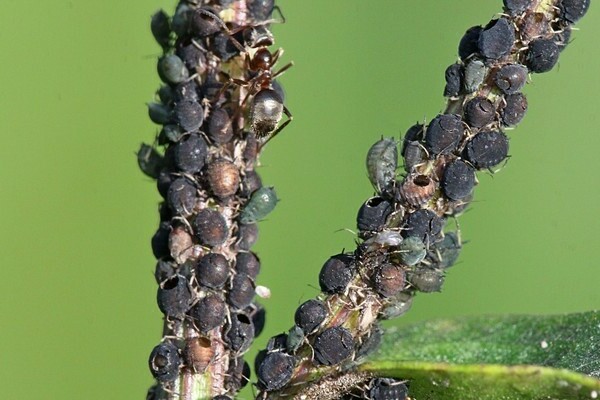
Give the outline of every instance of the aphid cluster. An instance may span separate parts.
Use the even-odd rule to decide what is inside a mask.
[[[487,24],[470,28],[461,39],[458,50],[460,60],[447,68],[444,94],[448,99],[448,109],[425,124],[416,124],[407,131],[401,143],[386,137],[375,143],[368,152],[366,163],[368,176],[376,192],[359,209],[356,221],[360,243],[354,252],[334,255],[325,262],[319,275],[321,295],[300,305],[295,314],[295,324],[288,334],[279,335],[277,341],[288,344],[265,349],[267,356],[258,361],[259,385],[265,398],[277,390],[273,397],[294,395],[311,381],[346,369],[376,348],[382,335],[377,321],[399,317],[409,310],[414,294],[441,291],[446,270],[454,264],[462,247],[458,230],[449,232],[447,221],[460,215],[471,201],[477,181],[476,172],[486,170],[491,172],[509,157],[509,142],[504,130],[519,123],[527,110],[527,99],[521,92],[530,74],[548,71],[556,64],[560,52],[568,43],[571,24],[584,15],[590,1],[557,0],[552,8],[537,2],[504,0],[505,13]],[[406,396],[406,388],[383,380],[372,384],[365,398],[375,399],[402,398]],[[275,385],[265,377],[284,369]],[[398,152],[403,158],[403,173],[398,172]],[[294,360],[293,372],[289,372],[290,359]]]
[[[273,188],[263,187],[260,177],[255,171],[261,147],[291,120],[282,122],[283,113],[292,118],[284,103],[282,89],[275,79],[292,64],[275,71],[275,65],[282,52],[268,50],[274,40],[269,28],[275,9],[274,0],[180,0],[173,17],[161,10],[152,16],[151,31],[163,51],[156,65],[162,84],[148,110],[151,120],[161,127],[153,146],[143,144],[138,153],[138,162],[142,171],[155,180],[163,200],[159,207],[160,224],[151,241],[153,253],[157,259],[155,275],[158,284],[157,301],[164,318],[163,339],[150,354],[149,367],[158,384],[149,391],[150,399],[161,399],[168,393],[179,393],[186,398],[196,398],[195,394],[209,386],[211,397],[221,399],[231,398],[249,381],[249,367],[242,357],[264,326],[264,309],[254,300],[261,260],[250,250],[258,237],[257,223],[275,208],[277,197]]]

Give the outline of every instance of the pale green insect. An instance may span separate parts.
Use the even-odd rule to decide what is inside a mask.
[[[251,224],[263,219],[274,209],[278,201],[276,194],[273,187],[261,187],[253,193],[250,199],[241,212],[239,220],[242,224]]]
[[[369,179],[376,190],[378,194],[389,193],[393,187],[395,181],[398,158],[397,144],[395,140],[391,138],[383,138],[378,141],[369,149],[366,160],[366,165]]]

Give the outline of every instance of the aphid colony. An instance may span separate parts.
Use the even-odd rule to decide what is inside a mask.
[[[162,127],[153,146],[143,144],[138,153],[138,163],[143,172],[156,180],[158,190],[163,199],[159,208],[160,225],[151,242],[153,252],[157,260],[155,275],[158,284],[157,303],[165,317],[163,339],[151,352],[148,365],[158,384],[149,391],[149,398],[160,399],[171,393],[180,393],[183,398],[193,398],[204,387],[210,387],[214,399],[229,399],[248,382],[250,371],[242,357],[264,326],[265,311],[254,300],[261,260],[250,250],[258,237],[257,223],[273,210],[278,200],[273,188],[264,187],[255,169],[260,148],[291,120],[282,123],[283,113],[292,118],[284,103],[282,89],[275,80],[290,64],[275,72],[274,67],[282,51],[271,52],[268,47],[274,43],[269,27],[275,6],[273,0],[181,0],[172,18],[160,10],[151,19],[151,31],[163,50],[156,66],[163,84],[157,92],[156,101],[148,105],[149,117]]]
[[[561,0],[552,7],[541,6],[537,2],[504,0],[505,13],[484,26],[471,27],[461,40],[458,50],[460,60],[447,68],[444,94],[448,99],[448,109],[425,124],[416,124],[407,131],[400,145],[404,171],[398,174],[398,143],[393,139],[382,138],[368,150],[366,164],[368,175],[376,193],[360,207],[357,217],[358,236],[362,241],[354,252],[334,255],[325,262],[319,275],[321,295],[300,305],[296,311],[294,327],[287,333],[273,337],[257,359],[256,369],[263,398],[300,395],[309,382],[346,370],[377,347],[381,334],[378,321],[397,317],[408,311],[415,293],[441,291],[446,270],[454,264],[461,249],[459,231],[447,232],[446,222],[457,217],[472,200],[477,171],[486,170],[491,172],[508,158],[510,144],[504,130],[519,123],[527,112],[527,100],[521,92],[530,74],[550,71],[557,62],[559,53],[568,43],[571,25],[585,13],[590,1]],[[364,398],[403,399],[406,395],[405,387],[390,386],[373,390]],[[377,396],[374,392],[391,394]]]

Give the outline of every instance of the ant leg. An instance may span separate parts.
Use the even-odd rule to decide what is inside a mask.
[[[245,49],[239,42],[239,41],[235,39],[232,32],[223,21],[220,17],[209,11],[202,9],[196,9],[195,12],[205,15],[215,20],[222,28],[236,48],[242,53],[244,53]]]
[[[291,122],[292,122],[293,118],[292,114],[286,106],[283,106],[283,108],[284,114],[289,118],[282,124],[271,134],[269,136],[265,141],[265,142],[260,145],[258,150],[261,151],[264,146],[280,132]]]

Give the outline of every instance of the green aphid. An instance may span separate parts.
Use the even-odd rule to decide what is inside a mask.
[[[423,242],[419,237],[413,236],[408,236],[398,247],[398,254],[401,261],[404,265],[408,266],[412,266],[417,264],[421,262],[425,257],[427,253],[425,244]]]
[[[239,221],[243,224],[251,224],[263,219],[274,209],[278,201],[275,191],[273,187],[262,187],[253,193],[250,199],[240,214]]]

